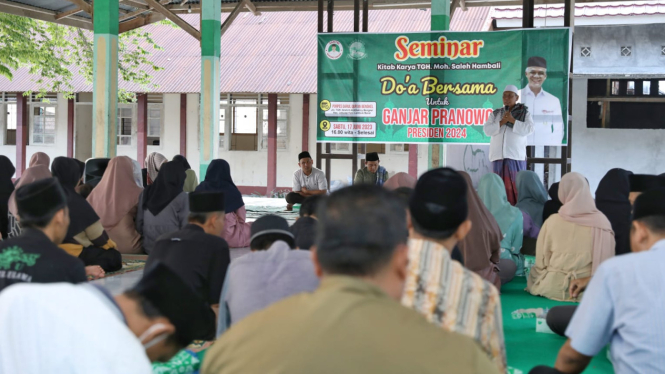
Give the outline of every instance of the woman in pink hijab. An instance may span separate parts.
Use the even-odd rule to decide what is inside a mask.
[[[141,235],[137,232],[135,222],[139,197],[144,190],[135,183],[133,161],[127,156],[117,156],[110,161],[101,180],[88,197],[87,200],[100,218],[101,223],[111,240],[115,242],[119,252],[127,254],[143,253]]]
[[[48,170],[50,167],[50,157],[46,154],[42,152],[37,152],[32,155],[32,156],[29,163],[29,167],[33,167],[39,165],[45,166]]]
[[[574,172],[564,175],[559,186],[559,199],[563,204],[558,213],[550,216],[543,226],[538,237],[536,252],[536,263],[532,268],[527,281],[527,289],[530,293],[561,301],[576,301],[595,271],[601,263],[615,254],[615,240],[611,224],[605,215],[597,209],[587,181],[582,175]]]
[[[397,173],[388,179],[383,185],[383,187],[391,191],[401,187],[406,187],[414,189],[417,181],[415,178],[404,172],[399,172],[401,173]]]
[[[21,229],[18,220],[18,211],[15,199],[16,190],[23,186],[43,179],[50,178],[52,175],[47,166],[41,165],[37,165],[28,168],[23,172],[22,177],[18,180],[13,193],[10,196],[8,202],[8,219],[9,223],[8,232],[8,238],[19,236],[21,233]]]

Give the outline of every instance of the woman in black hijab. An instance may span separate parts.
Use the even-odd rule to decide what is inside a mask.
[[[109,237],[102,225],[99,217],[87,200],[76,192],[75,188],[80,182],[82,175],[80,165],[76,160],[64,157],[56,157],[51,166],[53,176],[58,179],[67,197],[70,223],[66,237],[60,247],[70,254],[82,260],[87,267],[98,265],[104,270],[101,274],[95,273],[94,268],[85,268],[88,274],[98,277],[103,276],[105,272],[116,271],[122,269],[122,260],[120,252],[116,250],[116,245]]]
[[[240,248],[249,246],[251,233],[250,232],[251,225],[246,222],[246,212],[243,199],[241,193],[232,180],[230,169],[230,165],[224,160],[218,159],[212,161],[209,165],[206,173],[205,180],[196,188],[196,192],[207,191],[223,192],[225,199],[225,209],[226,215],[224,233],[223,237],[227,242],[231,248]]]
[[[156,180],[143,191],[139,200],[136,222],[137,232],[143,236],[143,250],[149,254],[160,236],[181,230],[188,223],[189,209],[188,194],[182,191],[186,177],[185,168],[182,163],[172,161],[162,164]]]
[[[12,178],[15,172],[15,168],[10,160],[5,156],[0,156],[0,233],[3,239],[8,238],[8,227],[9,223],[8,214],[8,200],[14,190],[14,185],[12,181]]]
[[[615,255],[619,255],[631,252],[630,245],[630,238],[631,216],[632,207],[629,199],[630,189],[630,182],[629,178],[633,173],[623,169],[616,168],[609,171],[601,180],[596,191],[595,198],[597,207],[609,220],[615,235],[616,246]]]
[[[190,165],[185,157],[181,155],[176,155],[172,161],[181,163],[185,167],[186,173],[186,177],[183,189],[185,193],[186,192],[194,192],[198,184],[198,179],[195,171],[191,169]]]
[[[543,224],[552,214],[556,214],[563,205],[559,199],[558,194],[559,186],[558,182],[551,185],[548,193],[551,200],[549,200],[544,204],[543,215]]]

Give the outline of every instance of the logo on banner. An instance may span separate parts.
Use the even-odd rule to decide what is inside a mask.
[[[331,105],[330,101],[326,100],[322,100],[324,101],[321,101],[320,106],[321,110],[325,111],[329,111],[331,109]]]
[[[355,40],[349,47],[349,58],[353,59],[354,60],[359,60],[363,59],[367,56],[365,46],[363,42],[359,40]]]
[[[324,120],[320,122],[320,129],[325,132],[326,131],[330,130],[331,125],[329,121],[325,120]]]
[[[340,58],[342,56],[343,52],[343,48],[342,44],[338,41],[336,40],[332,40],[327,44],[325,48],[325,52],[327,57],[332,60],[336,60]]]

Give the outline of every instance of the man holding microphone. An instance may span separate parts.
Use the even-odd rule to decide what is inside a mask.
[[[534,132],[534,125],[532,117],[525,105],[517,103],[519,99],[519,89],[513,85],[507,85],[503,93],[503,101],[504,107],[493,111],[489,116],[484,125],[484,131],[486,135],[491,137],[489,158],[492,163],[493,171],[501,177],[505,184],[508,201],[514,206],[517,202],[516,176],[518,172],[526,169],[526,155],[527,137]]]

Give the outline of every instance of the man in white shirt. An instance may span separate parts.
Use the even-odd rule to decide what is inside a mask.
[[[103,288],[89,283],[76,285],[67,283],[33,284],[22,283],[8,287],[0,295],[0,374],[11,374],[64,373],[73,374],[152,373],[151,361],[167,361],[195,339],[210,339],[214,337],[215,316],[210,307],[170,269],[161,263],[156,263],[146,273],[137,286],[121,295],[113,297]]]
[[[484,126],[484,131],[486,135],[491,137],[489,158],[492,163],[493,171],[501,177],[505,184],[508,201],[514,206],[517,202],[516,176],[518,172],[526,169],[526,155],[527,137],[534,132],[533,118],[524,104],[518,104],[519,94],[518,88],[513,85],[507,85],[503,93],[503,101],[504,107],[493,111],[489,116]]]
[[[301,168],[294,172],[293,179],[293,185],[292,192],[286,195],[287,207],[288,211],[292,210],[294,204],[301,204],[308,196],[326,194],[328,186],[324,172],[318,169],[313,167],[313,161],[308,151],[300,152],[298,157],[299,161],[298,166]]]
[[[657,189],[646,192],[638,197],[635,203],[631,233],[631,250],[636,253],[627,254],[606,260],[599,266],[586,289],[582,300],[565,332],[568,339],[559,352],[554,369],[542,366],[533,369],[530,374],[571,373],[582,373],[593,357],[609,344],[614,371],[618,374],[629,373],[663,373],[665,366],[665,345],[662,340],[665,335],[665,294],[662,287],[665,281],[662,265],[665,261],[665,189]]]
[[[564,123],[562,113],[562,108],[559,99],[542,88],[543,84],[547,78],[547,63],[544,58],[537,56],[533,56],[528,59],[527,68],[525,73],[528,79],[528,85],[522,89],[521,101],[526,105],[533,117],[534,127],[534,132],[527,138],[527,145],[544,146],[561,146],[563,141],[564,133]]]

